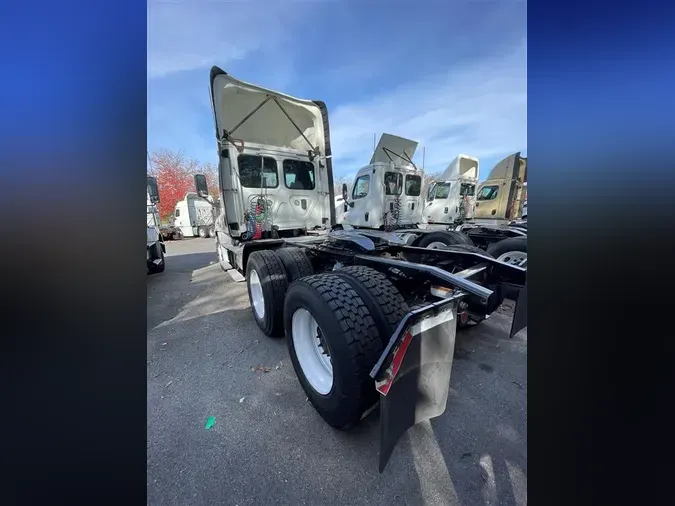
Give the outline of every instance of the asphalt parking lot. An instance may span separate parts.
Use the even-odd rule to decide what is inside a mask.
[[[218,267],[213,239],[190,239],[167,243],[166,272],[148,277],[147,342],[147,500],[150,505],[216,504],[221,505],[276,504],[336,505],[341,504],[525,505],[527,501],[527,369],[527,328],[509,341],[510,313],[502,309],[481,325],[458,334],[447,409],[442,416],[413,428],[401,439],[384,473],[378,474],[378,417],[377,410],[351,432],[339,432],[325,424],[307,401],[292,368],[284,340],[269,339],[262,334],[251,317],[245,283],[235,283]],[[215,424],[207,431],[204,426],[209,417],[215,417]]]

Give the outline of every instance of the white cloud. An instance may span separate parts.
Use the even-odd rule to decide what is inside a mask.
[[[179,72],[209,67],[214,64],[224,65],[244,58],[252,52],[272,48],[284,42],[292,33],[292,28],[304,20],[303,13],[308,10],[304,2],[295,9],[288,8],[288,2],[272,2],[233,0],[220,0],[166,1],[148,0],[148,76],[151,80]]]
[[[524,39],[516,48],[505,54],[466,65],[454,67],[445,73],[418,80],[412,79],[396,89],[361,102],[341,105],[330,111],[332,144],[335,161],[334,168],[337,173],[347,172],[366,163],[372,154],[373,134],[387,132],[416,140],[420,143],[415,159],[421,163],[422,148],[426,147],[426,167],[428,171],[442,170],[459,152],[484,158],[502,157],[526,147],[526,44]]]
[[[513,29],[504,29],[504,20],[520,15],[519,2],[507,1],[486,9],[469,31],[473,35],[465,41],[454,31],[442,40],[444,49],[428,46],[437,62],[438,73],[426,74],[433,64],[419,65],[423,73],[400,72],[401,68],[416,68],[425,58],[424,53],[413,49],[439,43],[424,40],[416,44],[400,41],[400,47],[374,45],[357,33],[339,32],[324,40],[321,31],[308,31],[319,15],[318,7],[332,2],[282,0],[270,1],[214,0],[170,1],[148,0],[148,126],[150,148],[185,149],[188,154],[210,162],[215,156],[211,112],[208,100],[206,70],[215,63],[245,80],[293,94],[293,85],[303,84],[301,96],[311,89],[310,97],[328,100],[335,173],[339,175],[353,172],[368,161],[372,153],[373,135],[388,132],[417,140],[420,144],[415,160],[421,162],[422,148],[426,147],[426,169],[431,172],[443,169],[459,152],[477,156],[484,160],[500,158],[518,150],[526,151],[526,39],[517,47],[508,49],[510,43],[524,31],[524,24],[508,23]],[[471,64],[454,63],[454,58],[473,52],[476,36],[489,45],[489,51],[506,47],[501,55],[480,59]],[[360,87],[366,82],[392,85],[383,92],[363,100],[351,101],[348,86]],[[304,46],[325,43],[329,61],[312,61],[302,56]],[[340,13],[349,9],[336,1],[330,15],[336,26],[348,26],[350,18],[343,18]],[[397,63],[403,49],[410,50],[421,61],[402,66]],[[465,24],[477,17],[474,11],[456,12]],[[307,41],[298,37],[299,33],[309,34]],[[346,97],[346,102],[336,102],[337,97]],[[195,73],[176,74],[197,69]],[[353,44],[344,46],[345,38]]]

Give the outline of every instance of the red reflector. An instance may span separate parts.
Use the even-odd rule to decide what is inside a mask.
[[[391,364],[385,373],[386,377],[383,381],[376,383],[376,388],[379,393],[386,396],[400,368],[408,347],[412,339],[412,335],[409,330],[404,336],[399,346],[395,352]]]

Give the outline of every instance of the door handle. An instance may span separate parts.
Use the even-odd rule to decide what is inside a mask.
[[[491,215],[495,215],[496,213],[496,209],[493,209],[491,213]]]

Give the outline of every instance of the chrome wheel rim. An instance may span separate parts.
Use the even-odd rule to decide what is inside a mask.
[[[252,270],[249,275],[249,286],[253,308],[258,319],[264,319],[265,311],[264,297],[259,277],[256,271]]]
[[[299,308],[292,315],[292,334],[293,344],[298,361],[304,375],[312,388],[321,395],[326,395],[331,391],[333,383],[333,371],[331,359],[321,330],[313,316],[305,308]]]
[[[519,251],[511,251],[503,254],[498,257],[497,260],[502,262],[521,267],[525,268],[527,265],[527,253]]]

